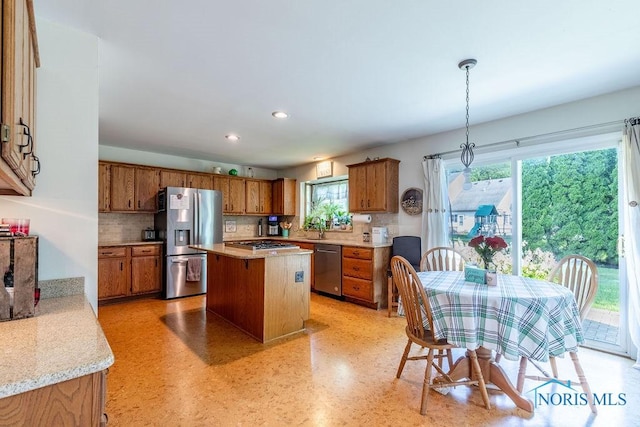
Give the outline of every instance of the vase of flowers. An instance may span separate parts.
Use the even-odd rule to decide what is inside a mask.
[[[490,270],[490,268],[493,263],[493,258],[496,253],[500,252],[508,247],[506,241],[502,238],[498,236],[491,237],[487,237],[480,235],[473,238],[468,244],[468,246],[473,248],[483,261],[485,270]]]

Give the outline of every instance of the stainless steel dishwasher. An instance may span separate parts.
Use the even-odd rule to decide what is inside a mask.
[[[315,290],[318,291],[338,296],[342,296],[342,286],[341,282],[342,278],[341,269],[341,245],[317,244],[315,246]]]

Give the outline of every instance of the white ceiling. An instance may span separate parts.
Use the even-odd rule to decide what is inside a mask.
[[[470,74],[471,125],[640,85],[640,27],[633,17],[637,12],[637,0],[542,0],[530,1],[354,0],[333,2],[304,0],[191,0],[186,2],[143,0],[34,0],[36,16],[95,34],[100,38],[100,144],[237,164],[245,164],[276,169],[312,162],[315,156],[332,157],[383,144],[398,142],[465,126],[465,75],[456,65],[465,58],[477,58],[478,64]],[[283,121],[270,117],[273,110],[286,110],[291,117]],[[236,132],[242,138],[233,144],[223,135]]]

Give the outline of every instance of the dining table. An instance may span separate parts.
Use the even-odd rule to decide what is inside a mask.
[[[498,273],[496,285],[490,285],[465,281],[464,271],[431,271],[417,273],[427,296],[432,313],[433,326],[436,339],[445,339],[456,346],[476,351],[485,382],[492,384],[506,394],[519,408],[533,413],[533,402],[518,392],[503,369],[493,358],[494,351],[509,360],[519,360],[522,356],[535,361],[547,362],[550,356],[562,356],[567,352],[575,352],[584,339],[578,308],[572,292],[563,286],[548,281]],[[472,377],[470,356],[466,355],[456,361],[448,373],[453,380]]]

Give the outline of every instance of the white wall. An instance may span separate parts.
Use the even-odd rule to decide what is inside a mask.
[[[22,217],[31,219],[30,234],[39,235],[39,280],[79,277],[85,277],[85,292],[95,311],[97,307],[97,191],[98,129],[98,39],[94,36],[46,21],[36,19],[41,65],[37,72],[36,131],[35,137],[36,151],[42,166],[32,197],[0,196],[0,211],[3,217]]]
[[[640,86],[625,91],[617,92],[532,112],[470,127],[470,142],[474,142],[478,147],[493,143],[574,129],[618,121],[640,115]],[[395,144],[389,144],[358,153],[332,159],[334,166],[334,175],[341,175],[349,173],[345,165],[363,162],[368,157],[390,157],[400,160],[399,187],[400,194],[409,187],[423,188],[421,161],[424,155],[436,154],[459,149],[465,138],[465,128]],[[421,216],[410,216],[400,211],[395,219],[384,216],[381,221],[397,222],[398,235],[420,235]],[[316,179],[315,163],[280,171],[279,176],[305,181]],[[470,118],[473,119],[473,108],[470,112]],[[622,131],[622,124],[615,126]],[[380,222],[373,225],[387,225]],[[463,116],[460,124],[464,123]]]

